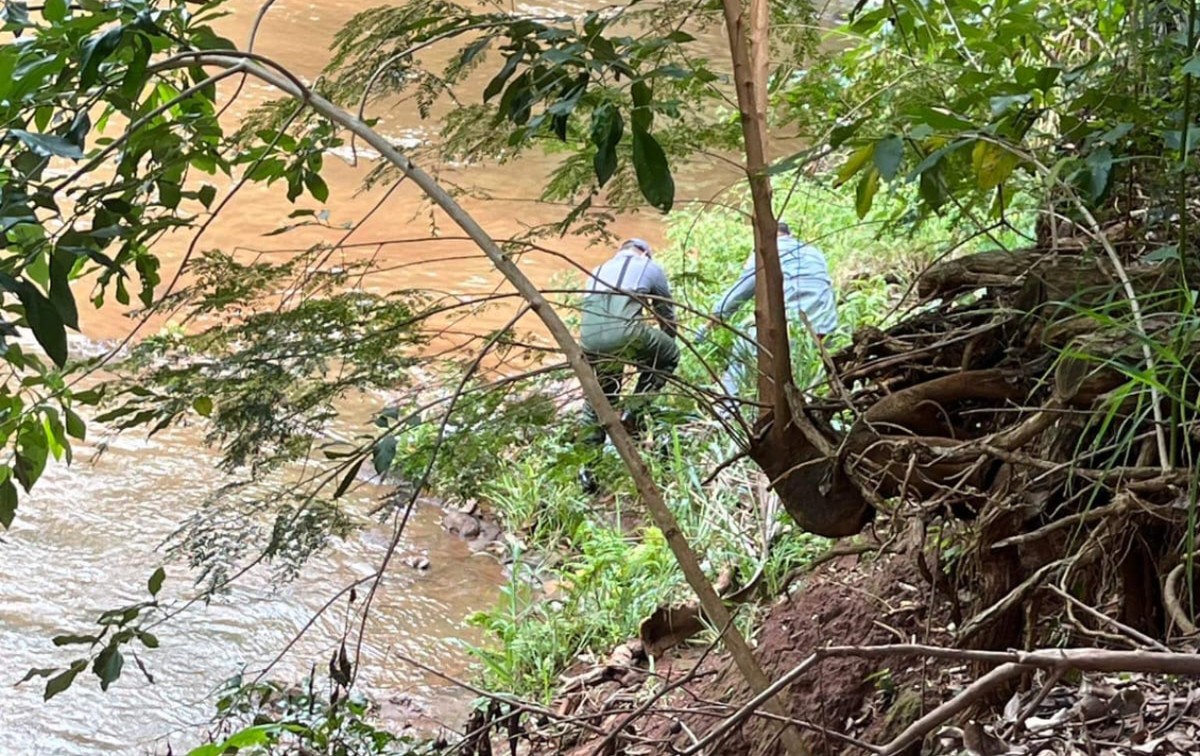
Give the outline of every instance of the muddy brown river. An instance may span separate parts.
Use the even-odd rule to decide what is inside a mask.
[[[175,428],[149,439],[135,432],[115,437],[93,422],[72,466],[52,465],[31,496],[21,502],[14,528],[0,534],[0,646],[5,652],[4,674],[14,683],[31,667],[63,666],[75,656],[51,645],[50,637],[63,632],[86,632],[99,611],[143,598],[147,576],[165,559],[158,547],[207,494],[229,481],[215,471],[216,453],[202,444],[202,427]],[[72,689],[44,704],[39,681],[7,690],[0,697],[0,755],[127,754],[186,752],[212,713],[213,692],[223,680],[243,669],[257,670],[274,657],[332,595],[375,569],[389,539],[391,527],[367,522],[364,528],[320,553],[294,581],[277,585],[263,569],[251,572],[208,606],[191,608],[157,631],[162,647],[143,656],[157,683],[150,686],[132,665],[106,694],[87,672]],[[454,675],[470,676],[470,658],[464,647],[484,640],[463,621],[470,613],[494,605],[503,570],[492,555],[472,555],[464,543],[441,530],[439,509],[427,505],[416,512],[371,615],[359,681],[377,700],[392,703],[392,721],[459,724],[471,696],[405,665],[390,652],[398,650]],[[486,259],[469,244],[448,240],[412,242],[432,236],[431,217],[443,235],[458,234],[410,185],[403,186],[352,237],[356,247],[333,263],[371,255],[384,271],[367,276],[364,285],[374,291],[427,287],[467,295],[491,292],[499,284]],[[442,179],[486,191],[492,198],[464,202],[489,233],[501,238],[562,217],[567,208],[535,201],[553,158],[532,156],[505,166],[442,166]],[[256,48],[311,81],[326,60],[331,37],[363,4],[338,0],[278,0],[264,21]],[[306,230],[266,238],[294,210],[277,187],[248,187],[204,236],[197,248],[280,255],[337,237],[328,231]],[[297,680],[325,663],[347,620],[344,606],[322,615],[272,672],[273,679]],[[357,220],[378,202],[385,188],[358,192],[371,161],[354,166],[331,155],[324,174],[332,191],[328,206],[333,224]],[[72,343],[79,350],[96,349],[128,334],[132,322],[115,307],[83,314],[85,338]],[[705,167],[685,170],[678,176],[681,196],[706,199],[738,179],[734,170],[718,161],[705,161]],[[375,106],[382,133],[412,141],[433,139],[436,124],[420,120],[414,108]],[[656,211],[622,216],[613,230],[661,243],[664,229]],[[243,44],[259,2],[236,1],[221,31]],[[167,562],[166,601],[180,603],[195,593],[184,565]],[[592,266],[609,251],[569,238],[550,245],[580,265]],[[554,256],[534,255],[521,262],[528,274],[543,284],[571,266]],[[340,421],[343,433],[357,433],[384,399],[367,397]],[[159,249],[166,281],[179,265],[187,240],[177,237]],[[364,513],[388,489],[368,485],[356,489],[348,509]],[[253,82],[230,113],[231,120],[271,94]],[[502,310],[471,322],[478,331],[490,330],[508,317]],[[403,555],[427,555],[432,568],[419,573],[403,565]],[[723,64],[722,38],[709,34],[703,42]],[[452,48],[426,51],[422,61],[436,66]],[[591,6],[560,2],[554,11],[578,14]],[[478,98],[478,90],[458,92],[467,101]],[[163,323],[155,321],[141,331],[150,334]],[[516,3],[514,10],[545,10]],[[298,205],[318,209],[310,198]]]

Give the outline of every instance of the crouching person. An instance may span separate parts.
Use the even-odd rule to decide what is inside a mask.
[[[582,305],[580,344],[609,402],[616,406],[626,365],[633,365],[639,373],[633,396],[622,416],[623,425],[637,431],[645,421],[651,394],[661,390],[678,365],[681,352],[675,342],[677,324],[670,287],[663,269],[653,260],[650,245],[639,239],[630,239],[622,244],[613,257],[593,271]],[[598,450],[605,442],[606,432],[599,422],[594,408],[588,403],[584,412],[583,442]],[[596,493],[598,486],[591,468],[585,465],[580,474],[581,485],[588,494]],[[648,308],[659,326],[652,326],[644,317]]]

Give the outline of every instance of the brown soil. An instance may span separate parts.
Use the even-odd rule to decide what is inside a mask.
[[[921,634],[924,598],[918,585],[924,585],[910,559],[900,556],[855,566],[853,557],[844,558],[814,575],[794,593],[772,607],[759,635],[757,656],[769,678],[775,679],[797,666],[817,648],[829,645],[894,643]],[[872,724],[875,698],[888,697],[889,677],[877,675],[878,661],[846,657],[828,659],[790,688],[782,699],[791,716],[837,733],[862,731]],[[784,752],[777,740],[778,726],[766,719],[752,718],[726,741],[719,752],[733,756],[770,756]],[[724,713],[710,712],[679,715],[677,723],[661,718],[645,735],[663,737],[679,749],[688,746],[688,729],[700,738]],[[747,699],[750,694],[737,671],[722,659],[722,672],[698,687],[694,694],[702,700],[738,703]],[[845,753],[848,744],[811,731],[804,736],[815,753]],[[887,730],[881,725],[870,729]]]
[[[866,562],[847,556],[824,565],[788,596],[775,603],[760,624],[756,653],[769,678],[775,679],[794,668],[819,647],[831,645],[868,645],[913,640],[945,641],[944,635],[925,623],[928,590],[909,555],[897,555]],[[821,734],[822,729],[879,744],[891,737],[940,698],[938,684],[922,684],[941,672],[915,664],[881,671],[887,664],[858,658],[830,658],[795,683],[782,698],[792,716],[814,726],[803,735],[814,754],[864,753],[844,740]],[[703,650],[691,647],[655,660],[653,685],[669,685],[690,676],[690,680],[666,697],[630,728],[639,742],[625,741],[613,753],[677,753],[699,738],[751,695],[737,670],[723,654],[712,654],[696,667]],[[596,687],[560,701],[559,713],[577,716],[593,710],[597,715],[593,724],[610,733],[625,716],[603,712],[620,704],[638,701],[652,677],[632,669],[629,674],[605,677]],[[778,726],[763,717],[752,718],[712,752],[734,756],[773,756],[784,752],[777,740]],[[566,748],[561,742],[544,753],[593,754],[600,740],[590,738]],[[921,690],[931,694],[922,702]]]

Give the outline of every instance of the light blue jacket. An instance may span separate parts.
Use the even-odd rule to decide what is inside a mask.
[[[804,312],[818,335],[826,335],[835,330],[838,324],[835,295],[827,263],[823,253],[815,246],[803,243],[792,236],[779,236],[778,241],[779,254],[784,282],[784,302],[789,319],[798,319],[798,313]],[[712,316],[720,322],[729,322],[744,303],[754,297],[756,282],[756,260],[753,251],[743,268],[739,278],[718,301]]]

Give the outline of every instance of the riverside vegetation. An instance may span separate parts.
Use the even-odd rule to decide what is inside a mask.
[[[376,512],[395,527],[376,572],[339,594],[356,619],[305,694],[252,683],[231,689],[203,754],[252,751],[385,752],[409,747],[365,720],[354,677],[366,618],[421,490],[486,502],[513,529],[512,578],[499,609],[474,618],[495,640],[479,652],[489,693],[458,749],[490,754],[489,738],[559,745],[594,736],[596,747],[807,753],[816,742],[891,754],[919,746],[1003,753],[1000,732],[1061,753],[1091,738],[1083,706],[1039,729],[1028,717],[1075,673],[1197,674],[1184,642],[1195,633],[1196,426],[1195,81],[1199,74],[1195,1],[856,3],[829,49],[818,46],[821,19],[807,2],[642,3],[574,16],[507,14],[427,0],[363,11],[337,37],[329,66],[313,84],[212,31],[222,3],[52,1],[36,9],[14,0],[3,6],[2,94],[4,362],[11,372],[0,395],[0,523],[9,526],[51,457],[67,459],[88,430],[81,409],[118,430],[156,430],[202,417],[226,467],[260,477],[320,460],[302,479],[245,502],[233,488],[203,504],[172,541],[172,554],[198,571],[199,600],[223,590],[248,567],[269,562],[286,578],[354,523],[340,499],[364,471],[397,472],[412,485]],[[703,416],[707,352],[689,353],[651,451],[614,427],[609,501],[587,503],[567,480],[579,460],[565,430],[561,365],[547,361],[536,384],[490,379],[488,356],[563,355],[588,397],[598,391],[563,320],[573,284],[547,287],[553,308],[515,262],[567,231],[607,241],[617,213],[649,208],[670,214],[672,245],[666,261],[689,303],[702,311],[754,242],[764,283],[757,313],[757,415],[748,429],[718,427]],[[202,248],[202,232],[248,182],[279,186],[291,201],[326,203],[325,155],[350,146],[379,154],[368,185],[414,184],[459,228],[508,282],[518,317],[456,356],[447,391],[422,397],[417,376],[445,367],[421,351],[448,332],[444,317],[482,308],[442,292],[363,288],[375,261],[329,264],[351,231],[325,211],[299,206],[280,231],[303,227],[341,235],[278,264]],[[673,719],[662,690],[630,710],[588,712],[543,738],[538,709],[512,694],[547,700],[570,661],[632,636],[647,614],[694,593],[731,665],[717,714],[700,706]],[[898,646],[857,610],[797,620],[800,657],[782,653],[769,618],[728,608],[712,585],[720,571],[760,577],[769,596],[830,537],[855,536],[870,524],[880,534],[872,596],[923,579],[928,599],[904,609]],[[491,238],[424,166],[513,158],[542,149],[561,157],[541,199],[566,204],[562,221],[505,241]],[[55,637],[70,659],[30,673],[52,698],[91,674],[104,689],[159,644],[152,629],[182,608],[159,605],[164,571],[151,575],[146,600],[100,612],[93,632]],[[780,212],[840,270],[844,328],[825,355],[789,338],[773,232]],[[141,303],[140,317],[172,315],[193,326],[138,341],[114,382],[83,391],[76,384],[114,359],[70,359],[65,331],[80,327],[72,281],[94,281],[93,305]],[[688,162],[741,154],[747,189],[731,211],[679,212],[676,179]],[[409,97],[424,116],[451,102],[437,142],[406,156],[359,115],[391,96]],[[366,390],[416,391],[351,442],[321,435],[341,400]],[[217,85],[251,77],[283,93],[227,134]],[[937,729],[1018,681],[1041,687],[1000,725]],[[828,662],[856,687],[821,707],[809,688],[781,686]],[[184,276],[164,283],[155,249],[170,230],[193,229]],[[868,683],[917,697],[849,733]],[[910,657],[977,664],[968,680],[927,664],[897,671],[866,661]],[[489,80],[479,102],[456,102],[454,87],[480,72]],[[1120,747],[1180,748],[1155,726]],[[799,153],[771,162],[772,133],[803,140]],[[418,53],[439,44],[457,51],[439,71],[422,65]],[[553,345],[518,329],[527,311],[539,317]],[[724,26],[721,61],[695,35]],[[749,456],[702,485],[719,464],[742,450]],[[1052,743],[1038,732],[1083,720]],[[780,512],[754,482],[772,480]],[[805,589],[838,601],[826,582]],[[762,627],[757,656],[745,638]]]

